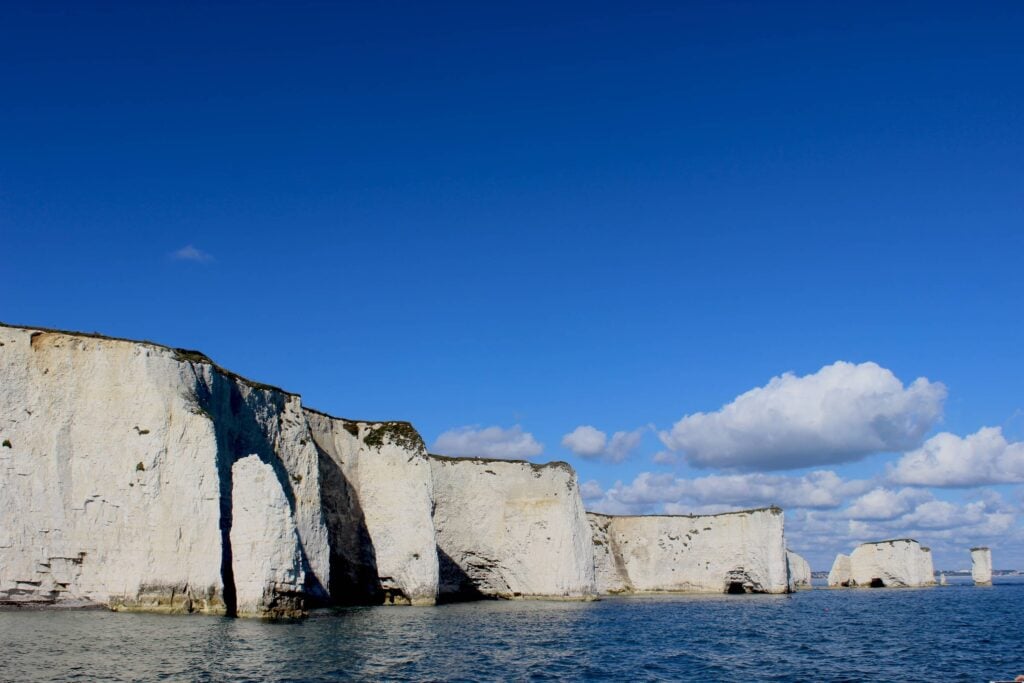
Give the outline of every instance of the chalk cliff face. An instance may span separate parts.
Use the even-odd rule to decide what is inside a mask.
[[[771,509],[705,517],[609,517],[585,514],[575,473],[568,465],[427,456],[421,437],[408,423],[345,420],[306,409],[297,395],[240,378],[196,352],[99,336],[0,326],[0,604],[103,604],[113,609],[293,617],[313,606],[341,603],[432,604],[439,599],[543,597],[590,598],[599,591],[786,591],[788,575],[781,510]]]
[[[865,543],[858,546],[848,558],[843,555],[838,555],[828,582],[830,586],[871,587],[915,587],[936,585],[934,570],[930,549],[923,547],[914,539],[896,539],[885,541]]]
[[[230,542],[237,615],[256,616],[269,613],[280,615],[298,615],[304,608],[305,572],[297,525],[285,491],[278,480],[272,466],[255,455],[248,455],[232,464],[233,491]]]
[[[828,576],[828,587],[849,587],[851,578],[851,565],[850,556],[840,553],[835,559],[832,567]]]
[[[762,509],[706,516],[612,516],[588,513],[593,535],[598,590],[603,593],[686,592],[722,593],[739,592],[786,593],[789,589],[789,576],[783,532],[783,514],[779,508]]]
[[[533,597],[588,598],[595,594],[594,564],[591,536],[574,471],[564,463],[537,465],[528,462],[478,459],[460,459],[430,456],[435,505],[434,518],[440,567],[440,598],[446,600],[474,597],[526,598]]]
[[[319,577],[327,575],[329,557],[326,531],[320,508],[317,457],[297,396],[247,382],[221,370],[200,355],[142,343],[0,326],[0,491],[0,601],[21,603],[96,602],[122,609],[232,613],[238,608],[234,573],[246,576],[246,595],[272,596],[281,584],[304,599],[319,599],[327,595]],[[235,568],[231,543],[236,511],[249,528],[272,529],[281,546],[273,549],[273,567],[257,570],[242,553]],[[285,516],[276,492],[260,507],[247,505],[273,489],[265,473],[270,472],[288,508]],[[260,475],[248,464],[234,470],[235,463],[251,454],[264,465]],[[278,560],[298,553],[293,567],[278,566]],[[274,603],[274,598],[259,597],[252,605]]]
[[[808,562],[801,556],[791,551],[787,551],[787,561],[789,569],[790,585],[791,590],[810,588],[812,587],[811,576],[811,570]]]
[[[331,593],[339,602],[379,602],[424,605],[435,604],[438,588],[438,563],[432,513],[434,499],[431,468],[422,439],[410,424],[402,422],[362,422],[333,418],[308,409],[306,413],[316,446],[320,449],[324,507],[330,521],[332,557]]]
[[[972,568],[972,579],[976,585],[991,585],[992,581],[992,567],[991,550],[986,547],[971,548]]]

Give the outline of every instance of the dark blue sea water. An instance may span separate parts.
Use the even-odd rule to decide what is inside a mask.
[[[100,611],[0,611],[0,679],[16,681],[140,681],[532,680],[731,681],[990,681],[1024,673],[1024,582],[1007,582],[986,589],[962,585],[928,589],[811,590],[787,596],[741,595],[618,598],[589,603],[529,602],[480,602],[429,608],[358,608],[319,613],[302,622],[281,623],[208,617],[117,614]]]

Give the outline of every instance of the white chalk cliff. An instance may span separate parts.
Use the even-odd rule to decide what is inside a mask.
[[[702,516],[613,516],[591,513],[587,515],[592,527],[598,590],[602,593],[637,593],[682,592],[711,593],[736,592],[782,593],[789,592],[789,574],[783,529],[783,513],[778,507]]]
[[[316,606],[348,603],[430,605],[437,601],[478,597],[586,599],[602,593],[674,591],[784,592],[803,567],[786,554],[781,510],[771,509],[695,517],[610,517],[585,514],[575,473],[568,465],[429,456],[418,433],[409,423],[339,419],[304,407],[298,395],[243,379],[198,353],[150,343],[0,324],[0,604],[101,604],[113,609],[257,616],[297,616]]]
[[[846,587],[850,586],[851,572],[851,565],[850,556],[840,553],[836,557],[828,576],[828,587]]]
[[[431,520],[434,496],[430,466],[422,439],[410,424],[403,422],[365,422],[335,418],[307,409],[306,414],[314,441],[321,453],[320,465],[323,505],[329,521],[332,553],[330,588],[336,602],[363,602],[368,594],[391,604],[431,605],[436,601],[438,586],[438,563],[434,528]]]
[[[791,551],[787,551],[787,561],[789,569],[790,585],[791,590],[810,588],[812,587],[811,569],[809,563],[801,556]]]
[[[916,587],[936,585],[933,563],[930,549],[922,546],[914,539],[895,539],[884,541],[863,543],[854,550],[848,558],[841,554],[837,557],[829,578],[829,586],[870,587]]]
[[[972,562],[972,578],[975,585],[991,585],[992,581],[992,565],[991,550],[986,547],[976,547],[970,549]]]
[[[592,597],[596,594],[591,536],[574,471],[565,463],[534,464],[530,462],[430,456],[435,506],[434,516],[441,576],[439,594],[443,600],[478,596],[510,598],[555,597],[571,599]]]
[[[0,546],[0,601],[20,603],[65,601],[106,604],[118,609],[235,613],[279,603],[283,614],[292,613],[293,601],[252,596],[272,596],[280,589],[315,599],[327,597],[321,578],[328,576],[329,550],[320,501],[317,453],[297,396],[249,382],[221,370],[199,354],[147,344],[82,335],[0,326]],[[255,562],[248,552],[232,553],[232,533],[248,539],[255,532],[271,532],[273,560]],[[246,604],[237,605],[235,573],[246,580]],[[264,466],[260,472],[251,464],[233,466],[251,455]],[[281,558],[294,558],[295,567],[278,566]],[[236,513],[244,526],[234,527]]]

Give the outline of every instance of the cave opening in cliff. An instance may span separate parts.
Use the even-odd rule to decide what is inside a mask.
[[[882,579],[876,577],[871,579],[870,583],[870,587],[875,588],[879,588],[886,587]]]
[[[727,594],[744,594],[747,592],[745,588],[743,583],[738,581],[733,581],[728,584],[727,590]]]

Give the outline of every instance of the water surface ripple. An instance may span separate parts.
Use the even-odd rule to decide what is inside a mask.
[[[245,681],[432,680],[465,681],[517,680],[744,681],[988,681],[1024,673],[1024,641],[1020,621],[1024,613],[1024,583],[1009,581],[989,588],[960,585],[932,589],[816,590],[785,596],[669,596],[608,599],[592,603],[526,602],[478,602],[430,608],[356,608],[318,613],[303,622],[282,623],[194,616],[183,617],[84,611],[0,611],[0,681]]]

